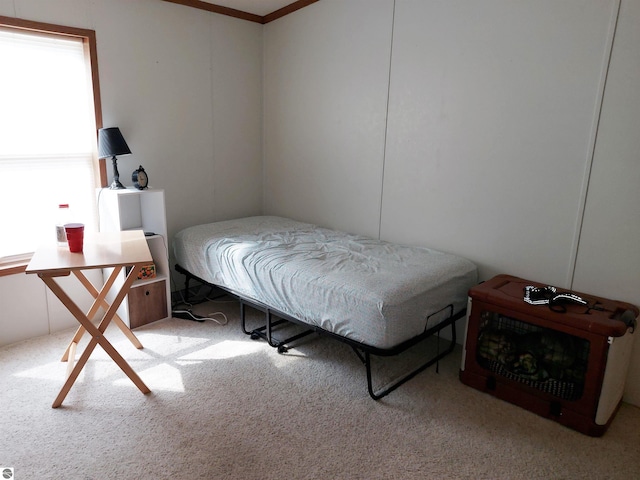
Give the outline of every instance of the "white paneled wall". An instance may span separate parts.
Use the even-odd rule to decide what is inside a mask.
[[[574,286],[577,290],[600,293],[607,297],[620,298],[640,306],[640,54],[640,2],[622,1],[620,13],[604,99],[585,211],[584,222],[577,257]],[[640,341],[636,339],[632,364],[627,383],[626,398],[640,406]]]
[[[265,209],[272,213],[365,234],[378,235],[378,230],[383,167],[390,46],[393,6],[388,0],[360,0],[341,2],[323,0],[267,25],[265,32],[265,194],[264,201]]]
[[[482,278],[505,272],[565,287],[570,286],[574,243],[579,225],[585,173],[591,158],[591,138],[606,66],[614,0],[517,2],[456,0],[447,2],[402,1],[396,3],[381,236],[402,242],[426,244],[442,250],[460,253],[479,263]]]
[[[466,1],[381,0],[372,2],[324,0],[265,26],[265,213],[277,213],[358,233],[378,233],[383,239],[438,248],[475,260],[484,279],[501,272],[640,304],[639,184],[640,67],[638,59],[640,8],[632,0],[623,0],[617,24],[619,0],[516,1],[500,0]],[[636,347],[625,399],[640,406],[640,347]],[[367,107],[376,105],[375,116]]]
[[[35,274],[20,274],[16,275],[0,277],[0,346],[78,326],[78,322],[72,317],[60,300],[47,289],[43,281]],[[88,311],[94,300],[73,275],[68,277],[57,277],[56,280],[84,311]],[[102,285],[102,275],[100,269],[86,273],[87,278],[95,285]],[[102,309],[98,312],[97,317],[105,313]]]

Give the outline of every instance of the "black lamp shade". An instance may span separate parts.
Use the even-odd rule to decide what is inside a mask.
[[[119,155],[132,154],[127,144],[118,127],[111,127],[109,128],[103,128],[98,130],[98,154],[99,158],[105,158]]]

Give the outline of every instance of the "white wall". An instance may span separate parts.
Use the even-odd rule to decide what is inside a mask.
[[[640,2],[624,0],[621,5],[619,22],[617,28],[603,105],[601,123],[598,134],[586,205],[584,221],[577,258],[574,288],[581,291],[596,292],[611,298],[618,298],[640,306],[640,86]],[[627,385],[626,399],[640,406],[640,341],[636,339]]]
[[[78,322],[71,316],[60,300],[47,289],[44,283],[35,275],[20,274],[16,275],[0,277],[0,346],[17,342],[25,339],[49,334],[56,331],[78,326]],[[70,277],[59,277],[55,279],[84,311],[88,311],[94,299],[79,283],[75,277]],[[100,285],[102,281],[101,271],[86,272],[87,278],[95,285]],[[104,311],[99,311],[97,315],[102,315]]]
[[[438,248],[468,257],[479,265],[482,279],[504,273],[640,304],[640,250],[635,246],[640,233],[638,185],[639,155],[637,126],[640,122],[638,46],[639,9],[632,1],[623,1],[614,42],[618,0],[521,1],[323,0],[265,26],[265,213],[282,214],[357,233],[378,234],[384,239]],[[636,347],[625,399],[640,406],[640,346]],[[602,96],[604,115],[597,129]],[[612,41],[615,49],[608,70]]]
[[[602,75],[607,59],[607,35],[612,15],[611,1],[594,0],[515,2],[509,0],[430,2],[403,0],[396,3],[381,233],[384,238],[411,243],[426,243],[441,250],[459,252],[478,263],[483,279],[504,272],[568,288],[572,271],[572,252],[579,222],[579,207],[586,167],[590,159],[590,141]]]
[[[380,212],[389,67],[392,3],[385,0],[353,0],[341,2],[323,0],[267,25],[265,31],[265,165],[264,206],[268,212],[343,229],[349,231],[377,236]]]
[[[185,226],[243,215],[260,214],[262,205],[262,25],[157,0],[0,0],[0,15],[96,30],[98,61],[104,126],[120,126],[133,154],[118,158],[120,181],[131,186],[131,173],[141,164],[148,173],[151,186],[165,190],[169,238]],[[0,345],[74,325],[75,320],[56,307],[57,300],[45,291],[44,284],[36,277],[22,274],[0,278]],[[182,288],[181,276],[175,276],[173,289]],[[106,169],[111,180],[112,169],[109,161]]]

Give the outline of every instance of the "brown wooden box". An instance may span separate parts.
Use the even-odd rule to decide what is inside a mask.
[[[524,286],[545,286],[539,283],[506,275],[499,275],[470,289],[467,328],[460,377],[463,383],[515,404],[588,435],[598,436],[603,434],[614,417],[622,397],[632,347],[633,329],[620,319],[629,309],[634,319],[638,317],[638,308],[630,304],[575,292],[598,310],[575,304],[566,304],[566,313],[554,312],[546,305],[532,305],[524,301]]]
[[[166,287],[165,280],[155,282],[148,283],[131,288],[128,295],[130,323],[130,328],[135,328],[168,317]]]

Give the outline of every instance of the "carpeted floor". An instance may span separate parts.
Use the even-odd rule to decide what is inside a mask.
[[[58,361],[72,334],[71,330],[0,348],[0,467],[12,467],[18,479],[298,479],[640,479],[640,409],[624,403],[607,433],[602,438],[591,438],[465,386],[458,379],[460,348],[440,363],[438,374],[433,366],[377,403],[367,395],[364,367],[350,348],[338,341],[312,336],[285,355],[241,333],[235,301],[200,304],[194,310],[204,315],[223,310],[229,317],[228,325],[174,319],[155,323],[134,331],[146,348],[137,351],[117,329],[110,327],[106,335],[153,391],[144,396],[98,346],[60,409],[50,407],[63,382],[67,365]],[[378,366],[389,376],[419,353],[418,349]]]

